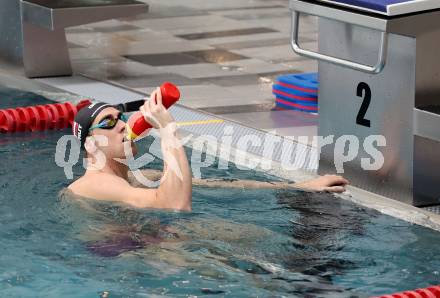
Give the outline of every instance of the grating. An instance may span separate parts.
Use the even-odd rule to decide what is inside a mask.
[[[284,163],[288,162],[292,168],[304,170],[315,171],[318,167],[318,161],[316,148],[299,143],[289,138],[273,135],[273,134],[239,124],[235,122],[225,120],[220,123],[214,123],[202,125],[193,125],[181,127],[186,132],[192,134],[196,137],[199,136],[211,136],[218,140],[218,143],[222,143],[222,139],[225,135],[225,130],[227,127],[232,128],[232,138],[231,147],[241,149],[253,155],[270,159],[277,162]],[[175,105],[169,109],[177,122],[183,121],[187,122],[208,120],[213,119],[222,119],[213,115],[203,113],[183,107],[184,106]],[[265,152],[264,141],[270,138],[276,138],[279,140],[274,147],[273,153]],[[261,144],[254,146],[251,145],[244,147],[245,144],[243,136],[254,136],[261,141]]]

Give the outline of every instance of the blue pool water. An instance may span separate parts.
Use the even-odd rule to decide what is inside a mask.
[[[365,297],[438,284],[440,280],[439,233],[401,221],[335,198],[327,194],[290,191],[194,188],[192,213],[178,213],[135,209],[121,205],[60,197],[59,192],[71,182],[54,162],[55,147],[59,137],[71,132],[67,130],[29,134],[0,135],[0,240],[0,297],[125,297],[184,297],[195,296],[220,297]],[[233,167],[227,171],[212,167],[201,172],[206,177],[270,180],[274,178],[259,172],[239,170]],[[1,90],[0,108],[46,102],[31,94]],[[83,171],[79,163],[74,169],[75,178],[81,175]],[[155,161],[150,167],[160,168],[160,161]],[[139,145],[141,152],[151,139]]]

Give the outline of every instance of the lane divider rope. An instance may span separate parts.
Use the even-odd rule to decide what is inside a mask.
[[[438,286],[433,286],[410,291],[380,296],[372,297],[370,298],[440,298],[440,285],[436,285]]]
[[[0,133],[8,133],[32,131],[40,131],[56,129],[63,129],[71,126],[77,111],[90,104],[91,100],[85,99],[75,106],[71,102],[22,107],[0,110]]]

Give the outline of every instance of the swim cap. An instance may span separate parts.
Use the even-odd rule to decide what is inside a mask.
[[[92,124],[99,112],[108,107],[113,107],[112,105],[105,103],[99,102],[95,102],[79,110],[74,119],[72,128],[73,130],[73,134],[77,137],[80,142],[82,150],[84,148],[85,140],[88,135],[90,127],[92,126]]]

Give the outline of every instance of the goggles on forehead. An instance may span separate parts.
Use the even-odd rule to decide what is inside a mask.
[[[123,120],[121,121],[126,122],[128,121],[127,115],[126,117],[123,113],[119,113],[116,119],[113,115],[109,115],[103,119],[97,124],[92,126],[89,128],[89,132],[91,132],[93,130],[98,128],[103,129],[110,129],[114,128],[119,120]]]

